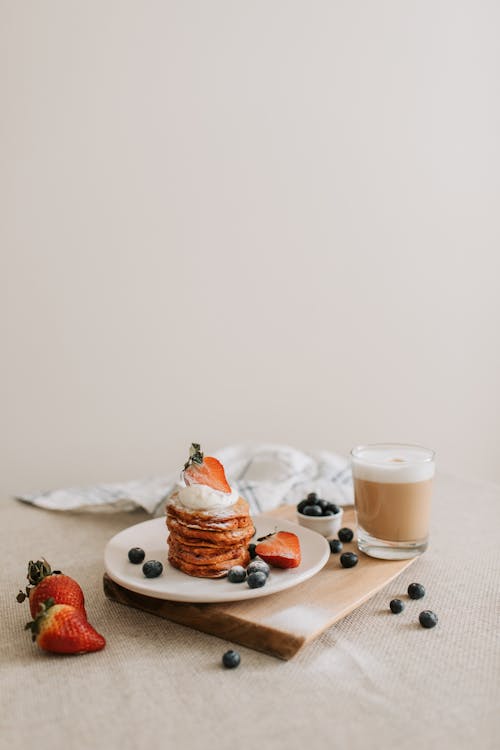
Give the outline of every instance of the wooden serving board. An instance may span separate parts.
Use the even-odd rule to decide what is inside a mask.
[[[349,569],[341,568],[339,554],[332,555],[324,568],[312,578],[297,586],[270,596],[237,602],[214,604],[194,604],[162,600],[135,593],[119,585],[104,574],[104,592],[110,599],[190,627],[286,660],[294,656],[300,649],[338,621],[354,610],[407,568],[416,559],[393,561],[375,559],[358,552],[355,542],[344,545],[344,551],[353,550],[360,556],[356,567]],[[266,515],[295,521],[295,508],[284,507]],[[343,525],[355,528],[353,508],[344,508]]]

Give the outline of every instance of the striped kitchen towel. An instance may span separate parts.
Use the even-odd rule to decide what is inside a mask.
[[[325,450],[305,452],[286,445],[268,444],[244,444],[229,446],[214,453],[224,466],[228,480],[250,504],[251,512],[255,514],[272,510],[282,504],[296,504],[310,492],[316,492],[318,496],[341,505],[353,504],[353,492],[350,465],[346,458]],[[17,499],[48,510],[83,512],[102,512],[125,511],[141,508],[154,515],[163,515],[166,499],[173,490],[184,485],[178,471],[167,477],[158,477],[119,483],[97,485],[89,487],[60,489],[47,492],[20,495]]]

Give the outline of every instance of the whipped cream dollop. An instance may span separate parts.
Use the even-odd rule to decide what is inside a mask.
[[[218,491],[206,485],[194,484],[181,488],[178,492],[177,499],[184,507],[194,510],[204,510],[228,507],[236,503],[239,497],[239,492],[232,487],[229,493]]]

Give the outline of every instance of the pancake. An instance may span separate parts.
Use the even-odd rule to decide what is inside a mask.
[[[249,517],[247,526],[228,531],[205,530],[200,528],[193,528],[172,517],[167,517],[167,526],[171,534],[175,537],[180,539],[184,545],[215,546],[224,547],[248,543],[253,536],[255,532],[253,524]]]
[[[168,559],[171,564],[178,569],[187,574],[194,577],[213,578],[220,578],[226,576],[229,569],[236,565],[241,565],[246,566],[250,559],[248,551],[246,550],[240,554],[228,560],[216,563],[202,564],[194,564],[186,560],[180,555],[178,555],[169,548]]]
[[[176,557],[180,557],[187,562],[194,565],[211,565],[219,562],[223,562],[244,554],[248,547],[243,545],[239,547],[219,548],[215,546],[211,547],[200,547],[186,546],[180,543],[176,540],[169,540],[169,548]]]
[[[217,531],[231,531],[248,525],[249,517],[249,508],[248,504],[241,496],[236,503],[225,508],[221,508],[202,510],[195,510],[187,508],[180,503],[177,498],[177,493],[173,493],[167,503],[166,509],[168,517],[172,517],[193,528],[206,529],[211,529]]]
[[[254,525],[250,516],[248,503],[241,497],[231,506],[201,510],[189,508],[180,503],[177,490],[169,497],[166,508],[166,524],[169,530],[168,543],[168,560],[174,567],[191,576],[206,578],[219,578],[225,576],[230,568],[236,565],[246,565],[249,561],[248,543],[255,533]]]

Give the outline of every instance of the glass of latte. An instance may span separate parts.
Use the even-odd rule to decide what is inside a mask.
[[[351,453],[359,549],[370,556],[385,559],[408,559],[419,555],[427,549],[432,486],[435,468],[435,455],[433,451],[420,446],[391,443],[357,446]]]

